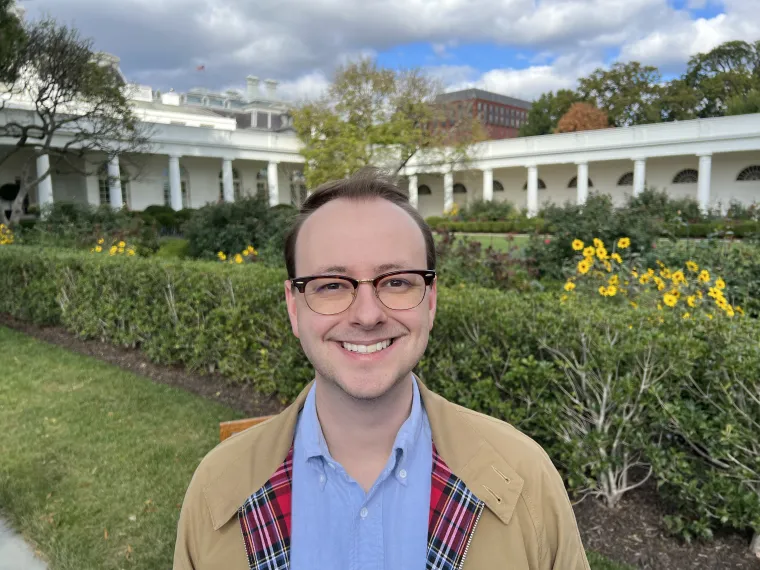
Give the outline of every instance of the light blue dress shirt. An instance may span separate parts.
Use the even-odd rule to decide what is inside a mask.
[[[330,455],[317,416],[314,385],[307,396],[296,427],[294,444],[291,549],[291,570],[333,569],[338,570],[375,570],[424,569],[426,565],[432,462],[432,435],[428,419],[422,404],[416,378],[413,378],[413,401],[410,415],[400,428],[386,466],[370,490],[366,492]]]

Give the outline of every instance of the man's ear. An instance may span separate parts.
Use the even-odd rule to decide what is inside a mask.
[[[436,313],[437,307],[437,278],[433,280],[428,297],[429,325],[429,330],[432,330]]]
[[[293,291],[291,282],[287,279],[284,283],[285,295],[287,308],[292,330],[294,335],[299,338],[297,314],[297,305],[295,296],[299,293]]]

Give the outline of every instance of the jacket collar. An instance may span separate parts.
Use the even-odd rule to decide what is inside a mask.
[[[511,518],[525,482],[509,464],[477,430],[468,416],[475,413],[450,402],[431,391],[418,379],[420,395],[429,419],[435,447],[452,472],[506,525]],[[298,417],[314,380],[303,389],[294,402],[279,414],[254,428],[258,432],[257,437],[249,439],[236,460],[203,486],[203,490],[215,531],[227,523],[250,496],[264,485],[280,467],[291,449]]]

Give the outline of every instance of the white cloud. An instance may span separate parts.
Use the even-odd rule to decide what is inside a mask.
[[[314,72],[290,81],[285,81],[280,84],[277,89],[280,96],[285,100],[296,103],[304,101],[317,99],[323,95],[327,90],[329,86],[329,79],[321,72]]]

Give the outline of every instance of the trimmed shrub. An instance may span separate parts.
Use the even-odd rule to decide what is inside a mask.
[[[162,238],[161,245],[155,255],[161,258],[170,258],[183,259],[188,257],[189,243],[186,239],[180,238]]]

